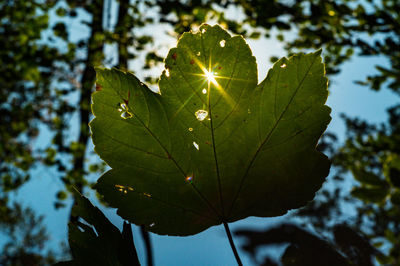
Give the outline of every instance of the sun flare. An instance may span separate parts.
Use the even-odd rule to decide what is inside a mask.
[[[218,83],[217,82],[215,79],[215,76],[213,72],[210,72],[204,69],[204,73],[206,74],[204,74],[208,81],[214,84]]]

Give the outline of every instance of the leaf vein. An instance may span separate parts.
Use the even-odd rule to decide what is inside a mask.
[[[298,85],[288,103],[276,122],[275,121],[274,125],[270,131],[266,136],[264,140],[258,148],[250,161],[245,173],[242,178],[239,185],[239,188],[233,200],[229,211],[229,216],[230,214],[243,186],[244,182],[247,177],[254,162],[260,152],[262,148],[268,141],[273,133],[277,127],[278,124],[288,109],[298,92],[312,67],[315,62],[316,58],[314,58],[306,72],[304,76],[300,81]]]

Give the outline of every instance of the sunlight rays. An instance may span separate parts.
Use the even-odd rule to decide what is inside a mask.
[[[207,89],[208,97],[210,97],[210,93],[211,85],[212,83],[214,86],[221,95],[232,108],[235,104],[235,101],[228,95],[223,87],[218,83],[217,79],[230,79],[230,77],[225,77],[217,75],[217,73],[213,70],[218,66],[216,65],[212,66],[212,59],[210,55],[209,60],[208,68],[206,68],[196,57],[194,60],[196,64],[200,69],[203,73],[204,74],[191,73],[191,75],[200,76],[204,77],[206,79],[203,81],[207,82],[208,87]]]
[[[236,101],[230,96],[228,91],[232,81],[240,81],[248,84],[249,80],[247,79],[242,79],[233,77],[235,70],[227,70],[232,72],[230,76],[226,76],[218,75],[218,73],[222,68],[219,62],[213,62],[211,55],[208,58],[208,64],[204,64],[198,59],[199,55],[195,55],[191,53],[191,57],[190,64],[198,67],[198,70],[194,72],[181,71],[181,74],[186,75],[202,77],[202,83],[193,84],[193,81],[187,80],[191,85],[194,90],[192,94],[184,101],[180,107],[173,116],[174,117],[183,110],[192,99],[195,95],[202,100],[203,104],[203,109],[209,109],[210,107],[205,106],[210,104],[209,97],[211,97],[211,93],[212,89],[220,95],[213,94],[214,101],[213,102],[213,106],[217,105],[222,98],[232,109],[237,105]],[[206,96],[207,100],[204,102],[202,95]],[[221,85],[217,80],[224,81]],[[196,87],[200,88],[200,92],[197,91]],[[169,74],[165,76],[169,79]]]
[[[204,70],[204,73],[206,74],[204,74],[207,79],[208,82],[212,82],[214,85],[218,84],[216,80],[215,79],[214,73],[212,72],[210,72],[206,70]]]

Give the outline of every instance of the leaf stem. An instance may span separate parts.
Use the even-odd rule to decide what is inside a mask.
[[[140,230],[143,240],[145,244],[146,250],[147,266],[152,266],[154,265],[153,260],[153,251],[151,243],[150,234],[145,228],[144,226],[140,226]]]
[[[224,227],[229,240],[230,245],[233,252],[236,260],[239,266],[243,266],[243,265],[240,258],[234,243],[233,240],[229,227],[227,223],[228,222],[223,222]]]

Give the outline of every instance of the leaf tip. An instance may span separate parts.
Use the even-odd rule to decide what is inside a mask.
[[[321,56],[322,52],[322,48],[320,48],[313,53],[317,56]]]

